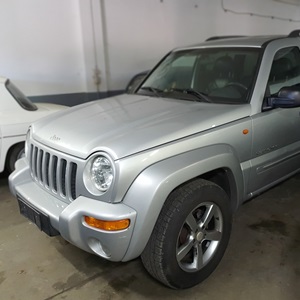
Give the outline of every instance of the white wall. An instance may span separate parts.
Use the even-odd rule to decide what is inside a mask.
[[[221,0],[155,0],[108,0],[106,4],[109,56],[112,78],[110,86],[113,90],[125,84],[128,74],[134,74],[152,67],[165,53],[174,47],[198,43],[211,36],[218,35],[229,35],[236,34],[241,35],[260,34],[286,34],[293,30],[300,27],[300,23],[247,15],[224,12]],[[284,4],[270,0],[223,0],[224,8],[235,10],[239,13],[244,12],[257,13],[263,15],[277,16],[283,18],[300,20],[300,6]]]
[[[150,68],[165,54],[174,47],[201,42],[210,36],[240,34],[244,35],[255,34],[286,34],[293,30],[300,27],[300,23],[282,19],[290,19],[300,21],[300,7],[271,0],[76,0],[0,0],[0,75],[10,77],[28,96],[73,93],[80,93],[124,89],[130,77],[136,73]],[[253,13],[261,16],[249,15]]]
[[[83,54],[80,13],[77,1],[71,0],[0,0],[0,75],[7,77],[12,78],[25,93],[29,95],[33,95],[56,94],[68,92],[80,92],[85,89],[84,74],[85,67],[83,59]]]

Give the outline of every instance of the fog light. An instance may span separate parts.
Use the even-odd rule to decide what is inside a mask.
[[[123,230],[129,227],[130,223],[130,220],[128,219],[119,220],[111,221],[101,220],[88,216],[84,216],[84,219],[85,221],[89,226],[104,230],[109,231],[114,231]]]
[[[89,238],[88,240],[88,244],[91,250],[96,254],[102,257],[106,258],[110,258],[111,256],[111,254],[108,248],[101,244],[101,243],[98,239],[94,238]]]

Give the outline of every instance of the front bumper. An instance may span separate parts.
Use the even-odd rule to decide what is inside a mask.
[[[69,204],[63,202],[39,187],[39,184],[32,179],[27,161],[24,157],[16,162],[16,170],[9,176],[9,184],[11,192],[25,203],[36,211],[49,219],[52,227],[59,232],[62,237],[74,245],[88,252],[95,254],[112,261],[122,261],[128,248],[131,238],[136,218],[136,211],[122,203],[113,204],[81,196]],[[130,226],[124,230],[110,232],[94,228],[86,224],[84,220],[84,216],[89,216],[103,220],[113,220],[130,219]]]

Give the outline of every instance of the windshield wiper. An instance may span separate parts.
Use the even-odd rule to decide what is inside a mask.
[[[203,101],[208,103],[212,103],[211,99],[205,94],[203,93],[190,88],[188,89],[183,89],[173,88],[171,91],[179,92],[185,94],[193,95],[196,96],[198,101]]]
[[[163,93],[163,90],[149,86],[143,86],[139,89],[142,90],[144,90],[152,92],[155,96],[160,97],[160,93]]]

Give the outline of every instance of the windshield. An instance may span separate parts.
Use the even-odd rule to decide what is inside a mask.
[[[7,89],[14,98],[22,108],[27,109],[25,110],[33,111],[37,110],[37,106],[30,101],[13,83],[9,80],[7,80],[5,85]]]
[[[205,48],[203,49],[195,49],[183,50],[172,52],[159,64],[149,77],[137,91],[138,94],[145,94],[154,96],[174,98],[215,103],[238,104],[249,102],[249,98],[255,78],[260,53],[260,49],[256,48]]]

